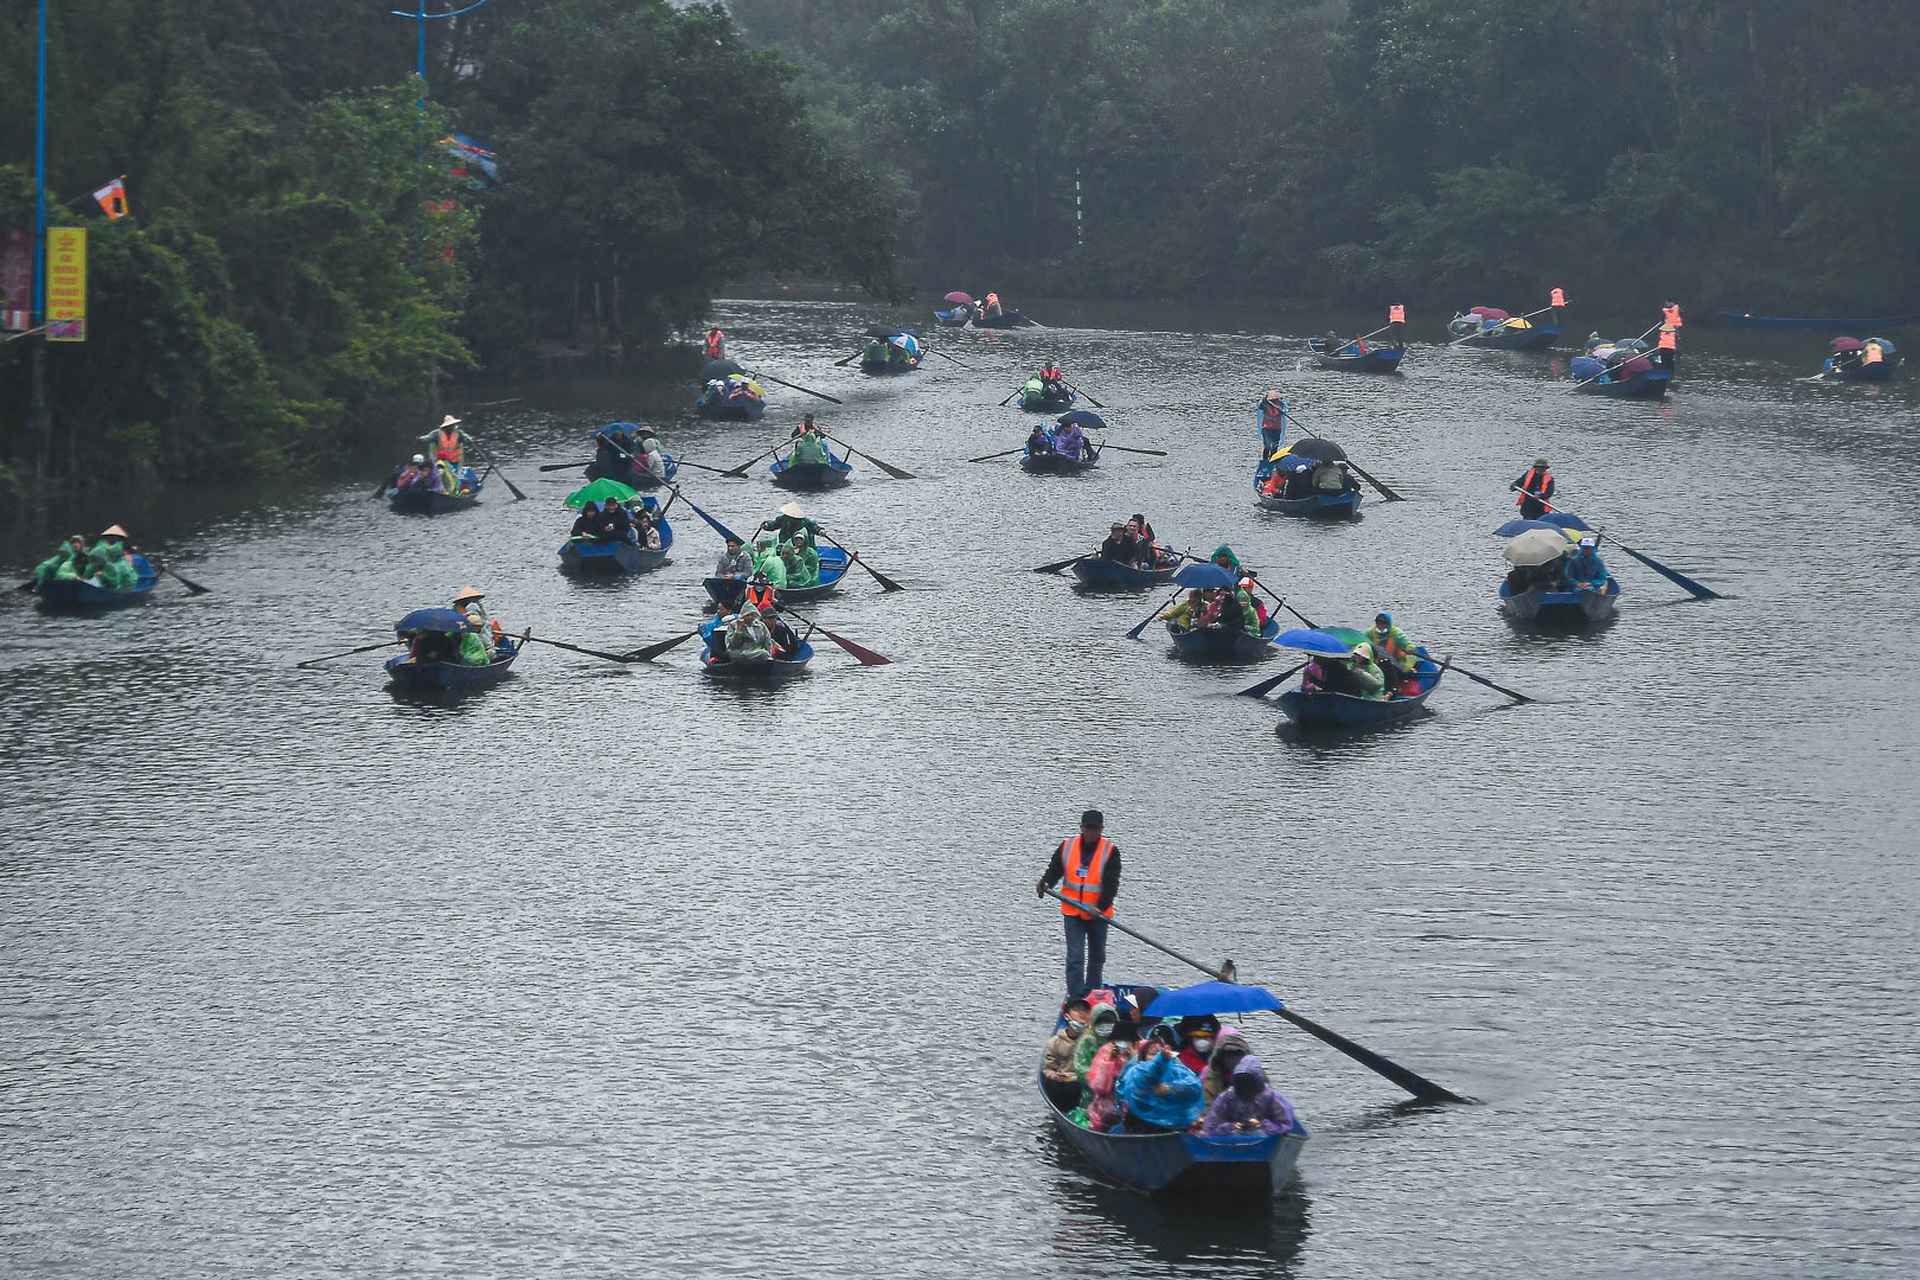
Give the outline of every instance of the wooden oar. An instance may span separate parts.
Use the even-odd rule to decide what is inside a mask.
[[[745,545],[744,540],[711,515],[690,500],[686,499],[690,508],[711,527],[724,538],[740,541]],[[677,497],[685,497],[679,487],[670,485],[669,487]]]
[[[911,479],[916,478],[913,473],[894,467],[865,452],[856,450],[846,442],[823,431],[821,434],[830,441],[841,444],[846,453],[861,457],[895,479]]]
[[[1238,696],[1264,698],[1275,688],[1303,670],[1312,662],[1311,658],[1308,662],[1302,663],[1277,676],[1260,682],[1246,689],[1239,691]]]
[[[397,471],[386,480],[380,483],[370,497],[376,500],[386,496],[388,492],[392,487],[398,473]]]
[[[1439,666],[1445,669],[1455,671],[1478,683],[1495,690],[1513,699],[1520,704],[1533,703],[1535,699],[1500,685],[1482,676],[1452,664],[1449,658],[1436,659]]]
[[[1179,599],[1181,595],[1188,588],[1178,587],[1170,598],[1159,606],[1139,623],[1124,633],[1127,639],[1138,640],[1146,627]]]
[[[664,641],[634,650],[620,657],[620,661],[629,663],[650,662],[655,658],[699,634],[697,629]]]
[[[1022,395],[1024,391],[1024,386],[1001,401],[999,407],[1005,407],[1011,404],[1014,399]]]
[[[703,464],[692,462],[682,458],[672,459],[676,467],[690,467],[711,472],[725,476],[731,474],[727,470]]]
[[[860,357],[864,354],[865,348],[864,346],[846,358],[835,362],[833,367],[844,367]]]
[[[394,638],[373,644],[326,655],[296,663],[296,668],[304,668],[341,657],[364,653],[401,644],[400,640]]]
[[[972,366],[968,365],[964,362],[941,351],[935,349],[923,347],[923,351],[939,356],[950,361],[963,368],[971,370]]]
[[[187,588],[191,594],[196,595],[210,593],[211,589],[203,586],[189,579],[149,556],[148,561],[155,569],[173,578]]]
[[[787,382],[779,378],[761,373],[757,373],[749,376],[758,379],[763,379],[804,393],[838,405],[845,403],[841,400],[800,385]]]
[[[536,469],[540,472],[548,472],[577,469],[581,469],[592,465],[593,459],[577,463],[553,464],[542,465]]]
[[[1021,447],[992,454],[968,459],[967,462],[976,463],[1025,452],[1025,444]]]
[[[1402,1088],[1420,1101],[1465,1103],[1467,1099],[1426,1078],[1291,1010],[1284,1008],[1273,1012]],[[1215,968],[1196,961],[1109,916],[1107,923],[1123,932],[1221,982],[1235,982],[1231,961]],[[1055,889],[1045,888],[1046,893],[1064,903],[1069,901]]]
[[[1261,582],[1255,572],[1246,571],[1246,575],[1254,582],[1255,587],[1264,592],[1310,629],[1317,629],[1317,625],[1287,603],[1285,599],[1275,593]]]
[[[572,644],[534,636],[529,633],[521,638],[523,642],[528,641],[545,644],[613,662],[623,664],[635,660],[629,656],[613,654]]]
[[[1152,449],[1145,449],[1114,445],[1109,442],[1103,442],[1098,445],[1101,450],[1113,449],[1118,451],[1151,456],[1169,456],[1167,451]]]
[[[870,574],[883,589],[886,594],[906,590],[903,586],[895,582],[866,563],[857,552],[852,551],[821,529],[818,535],[847,553],[851,562],[858,564]]]
[[[1105,408],[1105,405],[1067,380],[1062,377],[1061,382],[1078,396],[1085,399],[1095,408]]]
[[[526,496],[500,469],[497,463],[470,433],[466,439],[487,463],[491,470],[498,474],[516,501],[525,500]]]
[[[776,605],[775,611],[800,620],[812,629],[817,629],[830,640],[854,657],[863,665],[888,665],[892,660],[832,632],[811,619],[783,606]]]
[[[1577,381],[1572,385],[1576,388],[1597,380],[1622,367],[1636,357],[1645,356],[1645,352],[1634,350],[1630,354],[1616,363],[1604,368],[1600,373]],[[1642,341],[1660,328],[1658,324],[1641,334],[1636,341]]]
[[[1404,501],[1399,495],[1372,476],[1351,459],[1347,459],[1349,467],[1357,474],[1378,490],[1387,502]]]
[[[1040,574],[1048,574],[1055,573],[1085,560],[1095,558],[1098,552],[1077,555],[1069,559],[1034,568],[1032,572]]]
[[[757,463],[779,451],[783,446],[778,444],[771,448],[730,470],[721,473],[724,477],[735,478],[744,477],[751,468]]]
[[[1606,533],[1619,549],[1651,569],[1672,581],[1698,599],[1722,599],[1722,595],[1685,575],[1629,547],[1612,534]],[[1520,491],[1525,497],[1533,499],[1547,511],[1562,511],[1535,493],[1522,487]]]

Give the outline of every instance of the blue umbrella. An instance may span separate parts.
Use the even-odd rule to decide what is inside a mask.
[[[1181,587],[1205,589],[1234,586],[1239,579],[1232,571],[1210,562],[1191,562],[1182,566],[1174,576],[1173,581]]]
[[[423,631],[462,634],[468,631],[468,624],[463,615],[451,608],[426,608],[413,611],[394,624],[395,632]]]
[[[1352,646],[1335,636],[1321,630],[1296,628],[1284,631],[1273,642],[1280,646],[1318,655],[1344,657],[1351,652]]]
[[[1562,511],[1548,511],[1538,518],[1544,523],[1558,527],[1582,532],[1590,530],[1590,526],[1578,517],[1570,513]]]
[[[1144,1012],[1145,1016],[1160,1018],[1259,1011],[1280,1011],[1284,1006],[1279,999],[1263,988],[1215,981],[1209,981],[1184,988],[1163,992]]]
[[[1089,410],[1075,409],[1063,414],[1056,420],[1059,425],[1078,425],[1084,429],[1104,430],[1106,425],[1099,415]]]
[[[1544,520],[1515,518],[1506,522],[1493,531],[1493,537],[1512,538],[1524,532],[1535,529],[1547,529],[1558,530],[1561,526]]]

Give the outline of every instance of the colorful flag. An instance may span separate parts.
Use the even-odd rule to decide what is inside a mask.
[[[125,175],[121,175],[102,187],[93,191],[92,196],[102,207],[110,221],[126,216],[129,211],[127,204],[125,186]]]
[[[45,317],[48,341],[86,341],[87,267],[87,232],[85,228],[52,227],[47,230],[46,246],[47,264]]]

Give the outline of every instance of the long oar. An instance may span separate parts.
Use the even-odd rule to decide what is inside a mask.
[[[633,663],[648,662],[699,634],[697,629],[661,642],[631,651],[621,656],[620,661]]]
[[[999,407],[1006,407],[1016,398],[1023,394],[1024,390],[1024,386],[1001,401]]]
[[[1606,535],[1613,538],[1614,545],[1631,557],[1678,585],[1698,599],[1722,599],[1722,595],[1691,578],[1626,545],[1610,532]],[[1523,488],[1519,491],[1525,496],[1534,500],[1547,510],[1556,511],[1563,510],[1553,506],[1543,498],[1529,490]]]
[[[1024,452],[1026,446],[1021,447],[979,457],[971,458],[966,461],[973,463],[982,462]]]
[[[1465,1103],[1467,1099],[1426,1078],[1291,1010],[1282,1008],[1273,1012],[1402,1088],[1420,1101]],[[1230,964],[1214,968],[1190,958],[1128,926],[1110,917],[1106,923],[1220,982],[1234,981]],[[1065,903],[1069,900],[1049,887],[1046,894]]]
[[[190,594],[196,595],[210,593],[211,589],[197,583],[175,571],[166,565],[148,557],[148,562],[160,572],[166,574],[179,582],[189,590]]]
[[[817,629],[830,640],[854,657],[863,665],[889,665],[891,660],[875,652],[832,632],[811,619],[801,615],[789,608],[780,605],[776,610],[801,621],[813,629]]]
[[[306,668],[341,657],[359,654],[397,645],[402,642],[396,638],[299,662],[294,665],[298,668]]]
[[[1118,451],[1151,456],[1169,456],[1168,452],[1163,450],[1137,448],[1115,445],[1108,442],[1103,442],[1098,446],[1102,450],[1112,449]]]
[[[635,660],[627,655],[619,655],[528,634],[521,640],[545,644],[613,662],[622,664]]]
[[[1246,689],[1239,691],[1238,696],[1264,698],[1275,688],[1310,665],[1311,659],[1309,662],[1300,664],[1279,675],[1260,682]]]
[[[911,479],[916,478],[913,473],[892,466],[867,453],[856,450],[845,441],[822,432],[825,438],[841,445],[846,453],[862,457],[890,476],[897,479]]]
[[[1622,367],[1636,357],[1646,355],[1642,351],[1634,350],[1628,356],[1605,368],[1599,373],[1577,381],[1572,385],[1576,388],[1597,380]],[[1641,334],[1636,341],[1642,340],[1659,329],[1658,324]]]
[[[844,359],[834,362],[834,367],[844,367],[860,357],[864,354],[865,346]]]
[[[731,474],[728,470],[689,461],[683,458],[674,458],[674,462],[677,467],[690,467],[719,474],[725,476]]]
[[[1480,684],[1493,689],[1513,699],[1520,704],[1533,703],[1535,699],[1500,685],[1485,677],[1452,664],[1449,658],[1436,659],[1438,665],[1447,670],[1455,671]]]
[[[1160,605],[1139,623],[1125,633],[1126,638],[1138,641],[1147,626],[1161,615],[1163,611],[1175,603],[1186,589],[1182,587],[1176,589],[1173,595]]]
[[[972,366],[968,365],[964,362],[941,351],[936,349],[924,348],[924,350],[948,360],[963,368],[971,370]]]
[[[540,472],[550,472],[585,468],[592,465],[593,460],[587,460],[579,463],[549,464],[540,466],[536,469]]]
[[[1256,574],[1248,574],[1254,583],[1255,587],[1264,592],[1306,626],[1311,629],[1317,629],[1317,625],[1290,605],[1285,599],[1268,588],[1261,582]]]
[[[906,590],[903,586],[895,582],[866,563],[857,552],[852,551],[822,530],[819,535],[835,546],[847,552],[851,561],[858,564],[870,574],[882,587],[885,594]]]
[[[1048,574],[1055,573],[1085,560],[1094,558],[1097,553],[1084,553],[1068,559],[1034,568],[1032,572],[1040,574]]]
[[[503,473],[498,464],[479,442],[469,434],[466,439],[487,463],[492,470],[498,474],[516,501],[525,500],[527,496]]]
[[[783,446],[777,445],[754,457],[734,468],[721,473],[725,477],[735,478],[744,477],[751,468],[757,463],[779,451]]]
[[[845,404],[842,400],[816,391],[801,385],[788,382],[776,377],[762,373],[755,373],[752,377],[769,381],[782,386],[787,387],[838,405]]]
[[[691,510],[724,538],[744,542],[740,537],[690,499],[686,499]],[[677,497],[685,498],[678,486],[668,486]]]
[[[1085,399],[1096,408],[1103,408],[1107,407],[1091,395],[1064,379],[1060,381],[1078,396]]]
[[[1381,493],[1384,499],[1389,502],[1404,501],[1398,494],[1372,476],[1351,459],[1347,459],[1349,467]]]

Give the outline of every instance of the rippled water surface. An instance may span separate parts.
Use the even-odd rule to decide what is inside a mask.
[[[1796,386],[1823,343],[1690,337],[1672,400],[1652,406],[1571,396],[1560,357],[1415,347],[1400,377],[1362,378],[1306,368],[1297,337],[1096,327],[949,337],[921,373],[882,381],[832,366],[876,314],[839,304],[735,303],[719,313],[743,361],[846,400],[840,408],[778,389],[761,425],[680,421],[684,385],[476,390],[479,427],[529,501],[491,484],[478,510],[430,521],[390,515],[363,476],[222,516],[181,504],[145,535],[211,595],[165,586],[148,607],[97,620],[45,616],[6,596],[0,674],[0,1272],[100,1276],[1163,1275],[1835,1275],[1920,1268],[1915,769],[1913,388]],[[1125,856],[1122,918],[1197,956],[1233,959],[1304,1012],[1478,1100],[1449,1110],[1404,1109],[1394,1087],[1280,1023],[1254,1025],[1258,1049],[1313,1131],[1296,1184],[1253,1220],[1168,1211],[1101,1184],[1048,1131],[1031,1075],[1059,985],[1059,915],[1030,886],[1085,805],[1100,805]],[[724,468],[770,445],[810,406],[835,433],[903,469],[806,502],[906,592],[860,583],[814,611],[825,625],[896,660],[867,669],[825,643],[809,677],[772,693],[710,687],[687,646],[633,669],[535,645],[505,686],[449,703],[397,701],[371,653],[300,671],[293,661],[374,641],[398,614],[478,583],[505,622],[615,652],[687,629],[719,540],[679,505],[674,563],[644,581],[580,585],[555,572],[572,473],[550,473],[600,420],[652,416],[677,454]],[[1238,689],[1289,664],[1197,669],[1123,633],[1161,597],[1086,595],[1029,569],[1093,545],[1112,517],[1140,510],[1182,548],[1228,543],[1315,621],[1360,625],[1382,606],[1434,650],[1539,700],[1527,707],[1450,676],[1421,721],[1363,739],[1301,740]],[[1517,634],[1492,609],[1509,479],[1546,452],[1567,506],[1729,597],[1702,604],[1615,552],[1626,594],[1617,626],[1585,638]],[[1334,528],[1261,515],[1250,503],[1251,401],[1269,385],[1406,499]],[[1051,354],[1107,408],[1117,452],[1079,481],[963,459],[1018,446],[1031,419],[994,404]],[[742,481],[690,470],[686,497],[738,528],[783,502],[759,469]],[[1184,983],[1176,963],[1116,935],[1112,975]]]

